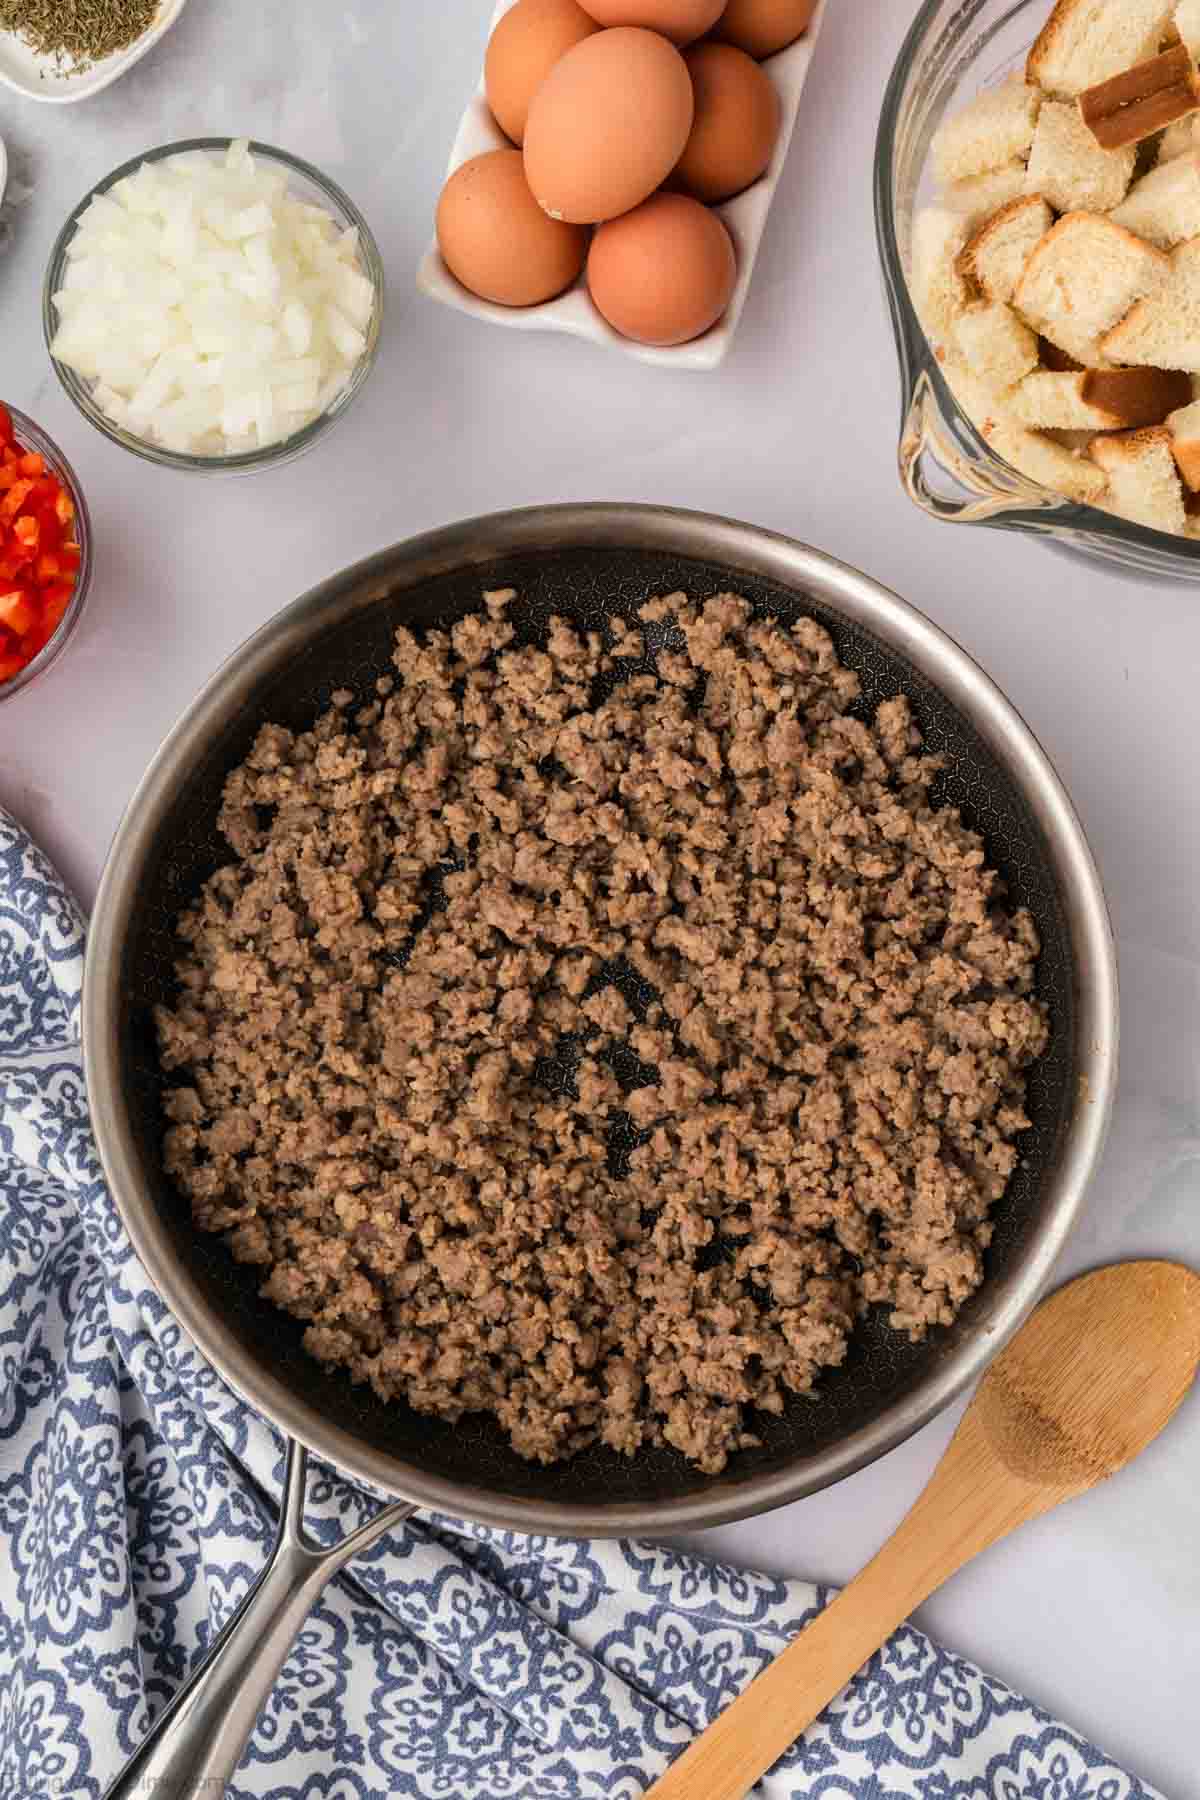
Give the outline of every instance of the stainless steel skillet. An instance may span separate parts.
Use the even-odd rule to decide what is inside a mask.
[[[158,753],[119,827],[96,902],[84,985],[84,1043],[92,1118],[113,1195],[145,1270],[174,1316],[233,1389],[293,1440],[403,1503],[371,1522],[366,1536],[320,1552],[302,1539],[303,1452],[293,1451],[275,1563],[112,1794],[152,1781],[182,1790],[229,1778],[293,1635],[323,1583],[353,1554],[420,1506],[520,1531],[573,1535],[665,1535],[763,1512],[834,1482],[902,1441],[976,1377],[1033,1306],[1073,1221],[1103,1143],[1117,1072],[1117,988],[1111,932],[1098,875],[1070,801],[1029,729],[973,661],[927,619],[867,577],[808,547],[737,522],[668,509],[605,504],[544,507],[469,521],[395,546],[340,574],[275,616],[213,678]],[[600,1448],[546,1470],[521,1462],[491,1422],[472,1419],[455,1428],[382,1403],[306,1357],[299,1327],[259,1298],[252,1272],[234,1265],[218,1241],[198,1235],[161,1169],[161,1091],[150,1012],[170,990],[174,917],[226,854],[215,828],[221,786],[263,721],[305,726],[339,686],[365,690],[385,668],[397,624],[429,629],[475,609],[484,586],[517,588],[519,627],[533,637],[555,612],[592,627],[613,612],[631,614],[650,595],[682,588],[697,596],[733,588],[771,612],[818,617],[863,681],[865,707],[901,690],[910,696],[928,742],[947,758],[941,794],[977,826],[1016,900],[1031,907],[1044,942],[1038,980],[1053,1020],[1052,1048],[1033,1076],[1024,1158],[999,1212],[984,1285],[953,1326],[915,1347],[872,1319],[814,1399],[796,1399],[781,1418],[761,1421],[762,1447],[739,1455],[720,1478],[705,1477],[666,1448],[624,1459]]]

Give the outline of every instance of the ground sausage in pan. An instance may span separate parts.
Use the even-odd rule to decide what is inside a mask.
[[[676,593],[586,639],[558,619],[541,647],[514,645],[505,592],[445,633],[397,636],[395,670],[366,706],[346,693],[303,735],[267,725],[227,785],[220,824],[233,854],[179,923],[178,996],[157,1020],[169,1088],[166,1162],[203,1230],[222,1234],[235,1259],[261,1266],[264,1295],[304,1322],[310,1353],[428,1414],[494,1413],[521,1455],[549,1463],[599,1439],[624,1454],[663,1438],[706,1471],[718,1471],[768,1414],[842,1360],[857,1317],[876,1305],[907,1335],[948,1323],[979,1282],[990,1217],[1017,1159],[1028,1065],[1045,1049],[1048,1022],[1033,989],[1038,940],[1029,914],[1009,908],[977,836],[929,798],[937,771],[899,694],[866,722],[851,714],[860,686],[819,624],[758,618],[732,593],[696,603]]]

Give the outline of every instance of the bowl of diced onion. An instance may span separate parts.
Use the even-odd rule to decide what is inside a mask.
[[[246,472],[291,461],[310,447],[348,410],[376,357],[384,299],[384,274],[377,247],[363,217],[346,194],[317,169],[280,149],[243,139],[203,138],[163,146],[124,164],[93,189],[69,216],[52,250],[43,297],[43,325],[55,372],[80,411],[110,440],[159,465],[213,473]]]

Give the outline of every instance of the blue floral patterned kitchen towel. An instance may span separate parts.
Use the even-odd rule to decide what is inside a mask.
[[[146,1282],[103,1183],[87,1118],[78,1045],[84,923],[56,874],[15,823],[0,811],[0,1789],[6,1800],[97,1797],[260,1568],[273,1528],[242,1468],[276,1494],[282,1474],[281,1443],[196,1354]],[[354,1586],[335,1581],[312,1614],[270,1698],[232,1793],[281,1800],[634,1800],[687,1740],[786,1643],[822,1601],[821,1591],[636,1542],[596,1543],[528,1538],[436,1519],[400,1531],[354,1565]],[[1154,1800],[1150,1790],[1072,1732],[963,1661],[906,1627],[769,1776],[765,1796],[870,1800]],[[374,1505],[330,1468],[314,1482],[309,1527],[332,1538]]]

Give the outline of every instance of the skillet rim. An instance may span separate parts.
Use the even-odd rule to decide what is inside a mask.
[[[526,1532],[603,1537],[694,1531],[758,1515],[832,1485],[902,1443],[973,1382],[1018,1329],[1042,1293],[1102,1154],[1116,1092],[1119,1031],[1117,965],[1111,924],[1098,870],[1069,796],[1028,725],[977,663],[942,628],[874,579],[810,546],[740,521],[663,506],[601,502],[537,506],[468,519],[392,545],[332,576],[272,617],[218,668],[155,754],[118,825],[101,879],[90,927],[83,990],[84,1074],[100,1157],[116,1205],[150,1282],[197,1348],[246,1404],[367,1488],[478,1523]],[[804,592],[902,654],[966,719],[1004,766],[1043,834],[1070,933],[1077,1013],[1074,1073],[1079,1089],[1061,1152],[1022,1256],[987,1286],[987,1312],[936,1359],[911,1389],[837,1443],[754,1477],[716,1476],[696,1493],[661,1502],[566,1503],[535,1500],[448,1479],[370,1445],[333,1423],[224,1332],[221,1320],[174,1246],[140,1173],[140,1161],[120,1081],[121,968],[126,929],[159,825],[203,747],[279,665],[339,618],[428,580],[512,554],[585,548],[623,548],[681,555]]]

